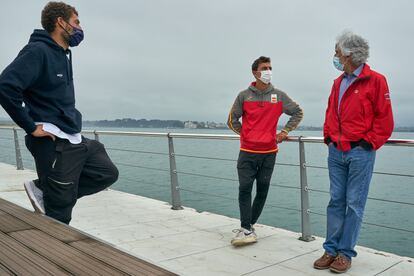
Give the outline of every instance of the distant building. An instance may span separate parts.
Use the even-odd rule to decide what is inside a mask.
[[[221,123],[217,123],[216,126],[217,129],[227,129],[228,128],[227,124]]]
[[[190,121],[186,121],[185,123],[184,121],[184,128],[195,129],[199,126],[194,122]]]
[[[210,129],[215,129],[217,124],[214,122],[209,122],[207,121],[206,123],[206,127]]]

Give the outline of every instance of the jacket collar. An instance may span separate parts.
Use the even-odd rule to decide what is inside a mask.
[[[363,68],[361,72],[355,81],[359,81],[358,80],[370,78],[371,74],[371,70],[369,65],[366,63],[365,63]],[[345,75],[345,73],[342,73],[336,80],[335,78],[334,84],[335,82],[335,87],[339,87],[339,86]]]

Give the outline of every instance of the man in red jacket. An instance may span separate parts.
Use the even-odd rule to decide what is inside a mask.
[[[338,37],[333,61],[335,68],[345,72],[334,81],[327,108],[324,126],[324,139],[329,148],[328,164],[330,181],[330,201],[327,208],[327,229],[326,240],[323,245],[325,252],[323,256],[314,262],[314,269],[327,269],[339,273],[346,272],[351,266],[351,259],[358,254],[354,249],[357,242],[375,160],[375,153],[387,140],[391,136],[393,128],[393,118],[389,90],[384,76],[372,70],[366,63],[369,53],[369,47],[367,41],[361,37],[350,32],[346,32]]]
[[[286,139],[289,132],[297,127],[303,116],[302,109],[282,91],[276,88],[271,84],[272,68],[270,58],[261,56],[252,63],[252,72],[256,80],[245,90],[239,93],[231,109],[228,120],[228,126],[235,132],[240,135],[241,146],[237,166],[239,181],[239,201],[241,228],[236,230],[236,235],[230,242],[235,246],[256,242],[256,235],[253,226],[257,221],[264,206],[268,191],[278,149],[277,144]],[[280,133],[276,135],[277,121],[283,112],[291,117]],[[254,180],[256,180],[257,191],[253,204],[251,202],[251,194]],[[238,120],[242,117],[243,124]]]

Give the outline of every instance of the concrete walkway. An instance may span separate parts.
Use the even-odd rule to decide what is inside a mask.
[[[80,200],[74,210],[71,225],[112,244],[116,247],[182,275],[326,275],[334,275],[328,271],[319,271],[312,268],[313,261],[323,254],[322,245],[323,239],[318,237],[313,242],[303,242],[298,240],[300,234],[264,225],[258,225],[256,229],[259,239],[258,243],[244,248],[233,248],[229,242],[233,235],[232,230],[238,227],[239,223],[237,219],[205,212],[199,213],[189,207],[179,211],[172,211],[168,203],[117,191],[109,190]],[[358,247],[359,256],[353,260],[353,266],[345,275],[414,275],[414,259],[404,257],[363,247]],[[36,174],[31,170],[17,171],[13,166],[0,163],[0,197],[32,210],[29,200],[22,188],[23,181],[36,178]]]

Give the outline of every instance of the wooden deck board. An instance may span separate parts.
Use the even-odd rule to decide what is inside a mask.
[[[79,275],[95,275],[99,274],[106,275],[122,275],[122,273],[113,268],[66,244],[38,230],[27,230],[16,232],[10,234],[11,236],[32,250],[45,257],[71,273]]]
[[[79,232],[73,231],[73,229],[69,228],[65,225],[41,215],[32,212],[14,204],[10,202],[4,200],[0,198],[0,210],[11,215],[40,230],[56,238],[61,241],[66,242],[71,242],[80,240],[89,238]]]
[[[33,229],[33,226],[30,225],[17,218],[6,213],[0,213],[0,232],[6,233],[16,231],[24,230]]]
[[[18,242],[12,238],[5,234],[0,232],[0,263],[4,266],[10,271],[15,274],[22,275],[68,275],[67,273],[53,263],[42,257]]]
[[[12,272],[2,265],[0,263],[0,276],[6,276],[13,275]]]

